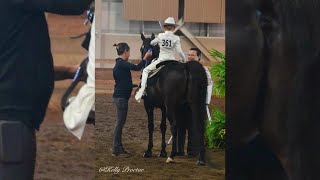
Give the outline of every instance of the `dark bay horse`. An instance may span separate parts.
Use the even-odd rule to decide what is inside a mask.
[[[153,140],[154,122],[154,109],[156,108],[160,108],[162,113],[160,128],[161,129],[162,139],[161,151],[160,152],[159,157],[167,157],[165,136],[167,127],[166,124],[166,109],[162,99],[158,97],[153,97],[151,96],[152,92],[149,91],[155,91],[155,89],[149,88],[147,88],[146,91],[147,94],[150,94],[150,96],[145,96],[143,97],[144,101],[144,106],[147,113],[148,119],[148,131],[149,135],[148,148],[145,152],[143,156],[146,157],[152,157]],[[151,58],[146,62],[146,66],[151,63],[152,60],[159,57],[159,54],[160,48],[158,45],[154,46],[151,46],[150,43],[154,38],[155,40],[155,35],[153,34],[152,33],[151,38],[146,38],[142,33],[141,35],[141,39],[143,43],[140,49],[141,54],[142,58],[143,58],[146,52],[151,48],[153,53]],[[149,86],[149,82],[153,82],[154,78],[148,80],[148,82],[147,86]]]
[[[227,59],[227,109],[227,166],[226,171],[227,179],[277,179],[304,180],[319,179],[320,159],[320,133],[319,129],[320,125],[319,116],[320,98],[319,94],[320,90],[320,23],[317,18],[320,14],[320,1],[284,0],[265,1],[244,0],[230,3],[227,8],[227,25],[226,29]]]
[[[147,95],[143,97],[145,106],[148,116],[149,142],[148,149],[145,154],[145,155],[150,152],[153,145],[152,141],[153,125],[153,110],[157,107],[162,109],[162,119],[161,123],[162,139],[162,148],[160,156],[166,156],[165,147],[165,131],[166,127],[165,122],[165,114],[170,123],[170,129],[173,137],[172,140],[172,148],[170,156],[167,161],[172,163],[177,151],[177,129],[187,123],[192,126],[191,130],[193,135],[192,137],[194,142],[200,142],[201,146],[198,163],[200,165],[205,165],[204,133],[205,115],[205,104],[207,80],[205,72],[203,67],[200,63],[196,62],[180,63],[176,61],[169,61],[160,64],[167,64],[154,76],[148,79],[146,91]],[[142,33],[141,37],[143,44],[141,48],[141,53],[143,57],[149,48],[152,48],[154,53],[159,53],[158,47],[150,47],[150,40],[154,39],[154,35],[147,39]],[[189,106],[191,113],[191,122],[186,122],[186,119],[181,118],[185,112],[181,111],[185,105]]]

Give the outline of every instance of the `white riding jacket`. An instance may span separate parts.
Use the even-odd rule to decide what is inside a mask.
[[[175,52],[176,50],[179,54],[182,60],[182,62],[186,62],[186,58],[181,48],[180,38],[171,31],[165,31],[164,33],[160,33],[154,40],[152,40],[150,44],[153,46],[157,44],[160,46],[160,50],[159,59],[157,59],[161,61],[168,60],[176,60],[175,56]]]

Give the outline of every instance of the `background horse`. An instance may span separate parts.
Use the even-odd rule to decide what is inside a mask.
[[[161,125],[162,135],[162,149],[160,155],[164,155],[165,149],[165,140],[164,136],[166,127],[164,113],[165,113],[170,123],[170,127],[173,138],[172,139],[172,147],[171,154],[167,161],[172,163],[177,151],[177,127],[180,127],[185,124],[188,123],[192,126],[191,130],[193,135],[192,137],[194,142],[200,142],[201,146],[201,151],[200,149],[198,164],[203,165],[205,164],[204,134],[205,114],[205,104],[207,80],[205,72],[201,64],[197,62],[180,63],[176,61],[167,61],[158,65],[167,64],[156,75],[148,79],[146,91],[147,96],[144,96],[144,102],[146,110],[148,114],[148,123],[152,123],[152,124],[148,124],[149,134],[149,143],[147,152],[152,148],[153,114],[153,109],[157,107],[161,108],[163,113]],[[142,58],[150,47],[150,43],[153,38],[154,40],[154,35],[146,39],[142,33],[141,37],[143,44],[141,48]],[[187,104],[190,108],[192,115],[191,122],[185,122],[187,121],[181,118],[184,112],[180,110]],[[154,52],[160,52],[156,49],[158,47],[152,47]]]
[[[87,66],[88,62],[88,58],[85,58],[80,64],[78,68],[74,71],[72,73],[73,75],[71,79],[73,79],[70,85],[65,92],[62,97],[61,102],[61,107],[63,111],[64,111],[68,104],[68,99],[72,92],[75,88],[79,82],[86,82],[88,75],[86,71]]]
[[[70,79],[73,79],[71,83],[64,93],[61,99],[61,106],[63,112],[65,109],[69,104],[69,98],[71,94],[72,93],[79,82],[86,82],[88,76],[87,71],[86,72],[88,62],[88,58],[86,58],[80,63],[79,67],[75,68],[75,66],[54,66],[55,76],[55,81]],[[87,124],[95,124],[95,115],[94,111],[90,111],[87,122]]]
[[[227,178],[234,179],[318,179],[318,171],[320,167],[320,158],[319,154],[320,146],[319,140],[314,140],[320,137],[318,116],[317,111],[320,101],[318,93],[320,92],[320,70],[319,47],[320,28],[317,18],[320,11],[320,2],[296,0],[261,1],[246,0],[230,3],[227,8],[227,71],[227,119]]]

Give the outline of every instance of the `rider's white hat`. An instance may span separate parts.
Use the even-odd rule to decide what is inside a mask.
[[[159,23],[162,29],[163,29],[163,26],[168,25],[172,25],[176,27],[179,25],[177,23],[176,25],[174,18],[173,17],[169,17],[164,21],[159,21]]]

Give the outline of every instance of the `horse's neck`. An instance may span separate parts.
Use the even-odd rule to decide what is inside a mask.
[[[154,55],[153,59],[157,58],[158,60],[160,52],[160,47],[155,47],[154,50],[155,54],[154,52],[153,57]]]
[[[55,80],[56,81],[68,79],[73,79],[74,76],[77,70],[77,66],[54,66]]]
[[[152,57],[152,61],[154,59],[158,59],[159,58],[159,54],[155,55],[153,55]]]

